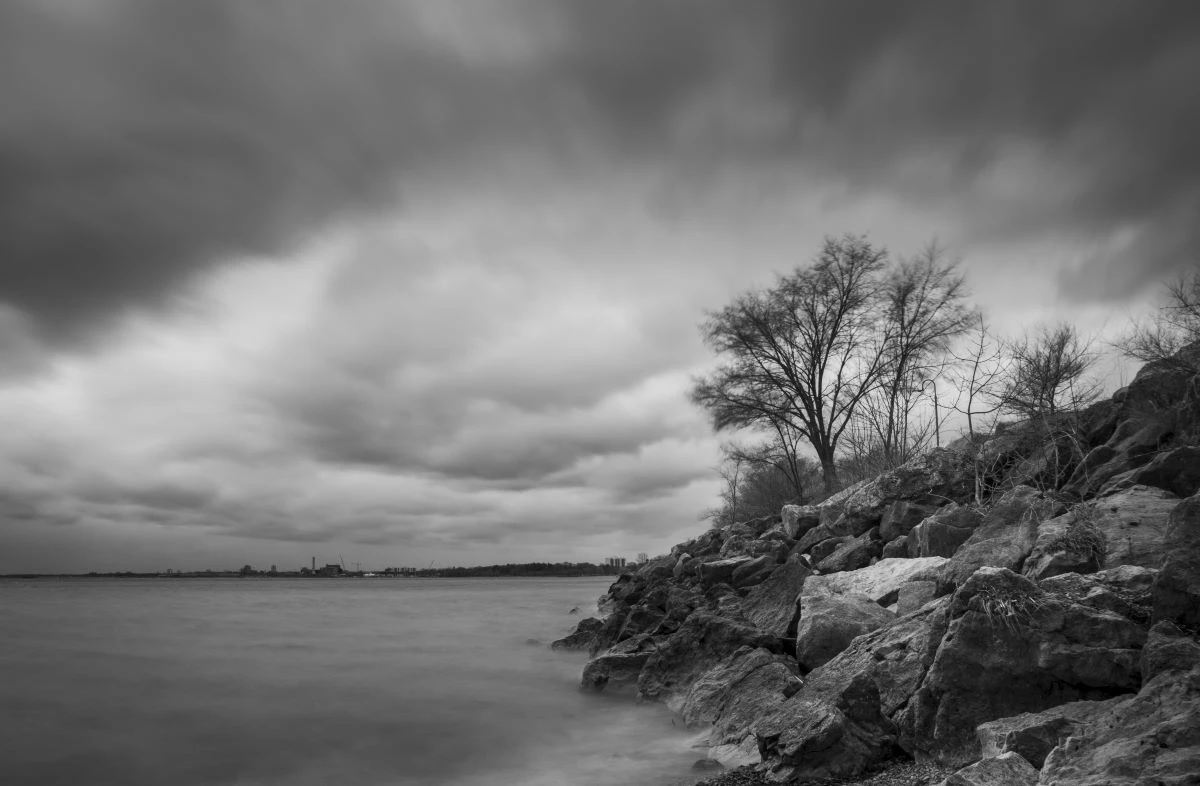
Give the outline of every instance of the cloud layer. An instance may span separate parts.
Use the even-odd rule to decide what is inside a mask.
[[[312,543],[370,546],[391,562],[406,554],[466,562],[539,553],[598,559],[609,550],[653,550],[689,528],[714,492],[715,441],[684,399],[688,378],[708,360],[694,331],[705,310],[809,257],[823,234],[865,230],[903,254],[936,234],[962,255],[981,303],[1010,326],[1037,315],[1097,319],[1198,259],[1200,109],[1189,86],[1200,69],[1200,10],[1181,2],[827,2],[397,2],[57,0],[0,7],[0,352],[0,417],[9,436],[0,454],[10,535],[27,556],[66,542],[121,543],[167,530],[217,553],[296,556]]]

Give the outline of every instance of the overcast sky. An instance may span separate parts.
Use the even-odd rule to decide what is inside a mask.
[[[1163,279],[1200,259],[1200,100],[1200,4],[1192,2],[806,2],[629,0],[534,2],[32,0],[0,3],[0,572],[296,566],[342,558],[369,566],[577,560],[660,552],[703,527],[696,514],[715,503],[717,440],[686,398],[689,379],[711,361],[696,329],[705,312],[813,257],[824,234],[860,233],[904,256],[936,237],[963,261],[974,300],[1009,334],[1043,319],[1070,319],[1090,334],[1110,334],[1147,306]]]

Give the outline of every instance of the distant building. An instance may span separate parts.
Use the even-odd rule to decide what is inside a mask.
[[[341,576],[344,572],[341,566],[337,564],[327,564],[317,571],[317,575],[329,577],[330,576]]]
[[[617,568],[624,568],[626,565],[626,559],[622,557],[610,557],[606,559],[606,565]]]
[[[637,563],[645,563],[649,561],[648,553],[643,552],[639,552],[637,556]]]

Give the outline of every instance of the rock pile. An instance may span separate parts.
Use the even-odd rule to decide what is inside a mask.
[[[587,690],[622,690],[670,705],[688,726],[709,730],[709,758],[733,770],[725,781],[819,783],[860,778],[901,758],[953,785],[996,783],[1061,785],[1200,782],[1200,446],[1200,383],[1175,368],[1147,367],[1124,392],[1083,414],[1071,447],[1058,438],[1030,447],[1030,429],[1019,425],[983,441],[955,443],[812,506],[786,506],[779,516],[712,529],[619,576],[601,602],[606,618],[585,620],[556,646],[590,651],[582,682]]]

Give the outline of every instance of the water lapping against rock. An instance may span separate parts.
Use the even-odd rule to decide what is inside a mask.
[[[1200,362],[1150,364],[1110,400],[1051,422],[1013,424],[989,436],[961,440],[810,506],[786,506],[779,515],[712,529],[621,575],[601,600],[604,617],[584,621],[555,647],[589,651],[581,682],[586,689],[661,702],[708,738],[710,759],[735,770],[713,783],[938,783],[950,786],[1200,783],[1200,446]]]

